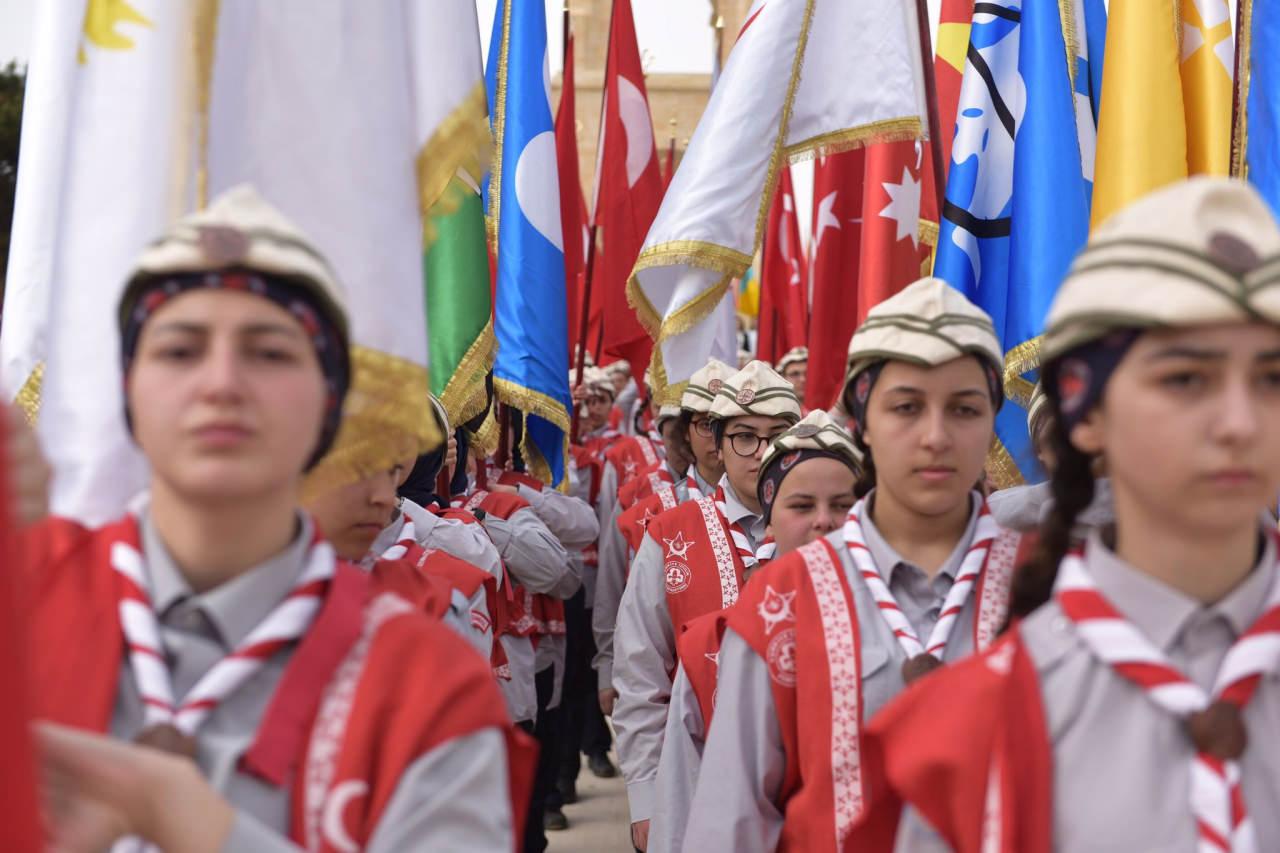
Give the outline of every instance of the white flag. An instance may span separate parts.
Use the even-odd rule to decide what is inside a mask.
[[[117,516],[148,476],[124,426],[115,308],[127,274],[140,249],[178,217],[232,186],[248,182],[314,240],[346,289],[357,363],[378,368],[375,387],[390,396],[381,410],[400,413],[418,451],[430,433],[425,304],[422,281],[423,208],[436,200],[420,190],[419,153],[453,103],[439,103],[446,88],[433,71],[442,59],[442,20],[459,25],[450,40],[474,58],[478,36],[470,0],[449,0],[468,14],[439,15],[439,0],[376,3],[354,0],[202,3],[197,0],[135,0],[100,6],[65,3],[40,3],[30,75],[49,95],[28,103],[24,119],[24,157],[5,312],[4,387],[11,394],[23,385],[36,362],[45,361],[38,430],[56,471],[53,511],[95,523]],[[43,153],[25,146],[42,138]]]
[[[669,399],[711,355],[736,364],[730,281],[746,272],[758,247],[780,168],[816,153],[833,153],[871,142],[920,137],[924,131],[925,102],[915,4],[909,0],[854,2],[847,0],[756,0],[648,235],[628,286],[628,297],[655,342],[653,377]]]

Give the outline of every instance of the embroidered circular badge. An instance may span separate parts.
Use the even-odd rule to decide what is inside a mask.
[[[800,451],[794,451],[784,456],[781,460],[780,463],[781,470],[786,471],[790,469],[798,460],[801,454]]]
[[[723,380],[716,378],[718,379],[712,379],[708,384],[708,389],[712,395],[718,394],[723,386]]]
[[[1260,265],[1261,260],[1256,250],[1237,236],[1226,232],[1215,232],[1210,238],[1208,247],[1210,256],[1222,267],[1238,275],[1249,272]]]
[[[772,479],[765,481],[762,491],[762,496],[764,503],[771,504],[773,501],[776,489],[775,488],[775,483]]]
[[[1089,366],[1084,360],[1072,358],[1065,361],[1060,369],[1058,377],[1058,390],[1063,412],[1067,414],[1075,414],[1083,404],[1089,390],[1091,377],[1091,371]]]
[[[229,265],[241,260],[247,255],[249,247],[249,239],[244,233],[234,227],[209,225],[200,227],[198,231],[198,244],[207,261],[219,266]]]
[[[664,566],[664,582],[667,593],[672,594],[677,594],[687,589],[691,581],[691,570],[687,565],[678,561],[671,560],[666,562]]]
[[[735,399],[738,404],[744,406],[748,405],[755,399],[756,393],[753,388],[744,386],[737,394]]]
[[[767,661],[770,677],[779,684],[788,687],[793,687],[796,683],[796,636],[794,628],[788,628],[777,634],[769,643],[766,650]]]
[[[820,427],[812,424],[803,424],[796,427],[791,431],[791,435],[797,438],[810,438],[816,435],[820,432]]]

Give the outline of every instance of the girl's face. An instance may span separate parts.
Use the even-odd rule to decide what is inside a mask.
[[[895,502],[920,516],[935,517],[955,511],[982,477],[984,462],[992,442],[995,411],[984,369],[975,357],[965,356],[938,366],[925,367],[892,360],[885,365],[868,401],[863,439],[872,452],[878,490],[887,491]]]
[[[1103,455],[1112,482],[1118,517],[1129,507],[1152,519],[1162,518],[1184,530],[1201,530],[1207,535],[1257,524],[1258,512],[1274,503],[1280,488],[1280,330],[1264,324],[1239,323],[1143,333],[1133,344],[1110,378],[1101,402],[1070,434],[1071,442],[1083,452]]]
[[[703,471],[720,472],[722,468],[715,440],[710,418],[704,413],[694,414],[685,433],[694,456],[694,461]]]
[[[262,297],[239,292],[196,290],[176,297],[159,307],[142,330],[125,390],[136,439],[151,465],[153,475],[177,494],[204,501],[237,501],[295,487],[320,438],[327,399],[326,384],[315,351],[301,324],[287,311]]]
[[[340,558],[354,562],[364,559],[377,536],[390,523],[396,507],[398,486],[403,482],[412,466],[399,463],[391,469],[377,473],[320,495],[307,503],[306,507],[312,514],[321,531],[332,544]]]
[[[802,462],[786,475],[773,502],[770,519],[770,530],[776,541],[779,557],[840,528],[855,502],[854,489],[856,479],[852,471],[840,461],[832,458],[813,458]]]

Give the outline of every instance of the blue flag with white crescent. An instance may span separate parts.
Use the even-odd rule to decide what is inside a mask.
[[[1280,217],[1280,0],[1241,0],[1239,12],[1242,17],[1240,56],[1247,67],[1242,67],[1244,118],[1237,126],[1243,163],[1237,164],[1236,171],[1246,177],[1265,198],[1275,215]]]
[[[571,402],[568,380],[566,289],[554,125],[550,99],[547,27],[544,3],[525,0],[500,0],[496,13],[486,72],[486,84],[496,151],[493,169],[484,186],[489,219],[491,243],[496,260],[495,330],[498,346],[494,369],[494,385],[498,398],[524,414],[521,450],[532,474],[557,487],[565,485]]]
[[[1043,475],[1031,446],[1025,411],[1039,363],[1039,340],[1050,303],[1075,254],[1087,240],[1096,130],[1093,93],[1097,78],[1090,67],[1088,51],[1099,23],[1090,31],[1086,21],[1095,4],[1075,4],[1074,20],[1063,21],[1058,0],[998,0],[975,5],[934,272],[990,313],[1006,354],[1005,386],[1008,400],[995,421],[999,442],[988,469],[1000,486],[1039,480]],[[1067,45],[1072,43],[1076,53],[1069,65]]]

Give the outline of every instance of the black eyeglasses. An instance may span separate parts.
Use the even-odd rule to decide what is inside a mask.
[[[740,432],[726,436],[732,448],[737,455],[744,457],[754,456],[762,446],[768,445],[776,436],[761,436],[751,432]]]

